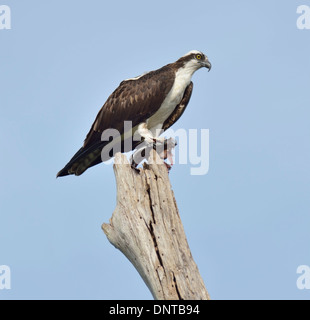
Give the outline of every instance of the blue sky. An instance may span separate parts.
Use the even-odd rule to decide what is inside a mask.
[[[12,30],[0,30],[0,143],[0,265],[10,265],[12,276],[12,290],[0,290],[0,299],[152,299],[151,295],[142,280],[126,258],[109,243],[101,229],[101,224],[108,221],[115,207],[116,192],[112,166],[99,165],[79,177],[68,177],[56,180],[55,176],[81,145],[98,111],[108,96],[122,80],[162,66],[175,60],[192,49],[202,50],[208,55],[213,67],[210,73],[200,70],[193,76],[194,92],[187,110],[173,129],[210,129],[210,169],[206,176],[191,176],[188,165],[175,165],[170,175],[183,223],[193,255],[212,299],[310,299],[310,291],[296,289],[297,266],[310,264],[310,197],[310,110],[309,82],[310,78],[310,30],[297,30],[297,6],[304,4],[310,5],[310,1],[227,1],[121,1],[115,2],[93,1],[15,1],[7,0],[0,4],[9,5],[12,11]]]

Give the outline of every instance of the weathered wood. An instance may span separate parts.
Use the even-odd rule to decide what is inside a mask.
[[[102,228],[110,242],[128,258],[137,270],[150,290],[155,299],[166,300],[188,300],[209,299],[209,296],[189,248],[172,189],[166,166],[154,150],[147,164],[139,173],[132,169],[125,155],[118,153],[115,158],[114,168],[117,187],[117,205],[109,224],[103,224]]]

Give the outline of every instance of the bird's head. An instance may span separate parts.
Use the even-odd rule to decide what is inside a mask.
[[[205,67],[210,71],[212,66],[207,56],[200,51],[194,50],[192,50],[178,60],[177,62],[182,63],[184,67],[192,69],[195,71],[203,67]]]

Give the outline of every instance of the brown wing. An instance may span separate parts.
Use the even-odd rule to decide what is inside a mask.
[[[159,109],[162,103],[174,84],[175,75],[174,70],[168,66],[162,68],[148,73],[136,80],[129,80],[121,82],[119,86],[110,96],[99,112],[90,130],[85,139],[83,147],[78,151],[61,171],[56,176],[64,176],[70,174],[80,175],[88,168],[101,162],[100,154],[102,149],[106,142],[101,141],[101,135],[104,130],[111,128],[118,130],[121,134],[123,133],[124,121],[132,121],[132,127],[144,122]]]
[[[159,109],[166,96],[171,89],[175,79],[175,75],[173,70],[166,66],[158,70],[149,73],[136,80],[129,80],[121,82],[119,86],[110,96],[99,112],[84,142],[84,148],[93,144],[101,140],[101,133],[105,130],[111,128],[118,130],[121,134],[123,133],[124,121],[132,121],[132,127],[144,122]]]

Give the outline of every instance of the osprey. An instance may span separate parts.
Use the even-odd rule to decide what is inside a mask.
[[[150,144],[160,140],[159,134],[166,130],[176,122],[183,113],[190,99],[193,88],[193,84],[191,78],[195,71],[203,67],[211,69],[211,64],[206,55],[199,51],[193,50],[183,56],[175,62],[167,65],[157,70],[148,72],[137,77],[128,79],[121,82],[119,86],[109,97],[99,112],[85,140],[83,145],[62,170],[58,172],[57,177],[73,174],[80,175],[90,167],[109,159],[102,156],[101,151],[110,141],[102,141],[102,134],[108,129],[116,129],[120,134],[123,145],[126,139],[131,139],[130,150],[122,146],[120,151],[125,152],[133,150],[140,144],[142,140]],[[125,132],[124,125],[125,121],[131,121],[132,127],[130,134]],[[132,141],[133,137],[139,135],[140,141]]]

